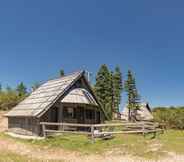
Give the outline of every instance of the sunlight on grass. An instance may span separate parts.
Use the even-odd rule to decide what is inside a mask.
[[[172,153],[172,151],[177,153],[184,154],[184,131],[181,131],[177,130],[179,131],[174,130],[170,130],[170,131],[165,132],[165,134],[159,136],[158,139],[163,145],[163,149],[169,151],[171,151]]]
[[[1,150],[0,155],[0,161],[3,162],[43,162],[43,160],[36,159],[30,158],[26,156],[16,154],[6,150],[6,152],[4,149],[3,153]],[[50,162],[63,162],[63,161],[47,160],[45,161]]]
[[[91,143],[93,142],[88,137],[80,135],[76,135],[66,134],[68,135],[64,135],[55,137],[51,137],[44,140],[30,140],[29,142],[32,144],[39,146],[46,146],[49,148],[61,148],[69,150],[78,151],[85,154],[97,153],[98,154],[104,153],[107,151],[112,151],[116,150],[116,152],[118,152],[122,154],[130,154],[130,153],[134,155],[144,156],[145,148],[150,144],[148,143],[152,141],[148,139],[146,139],[140,135],[118,135],[114,138],[110,140],[106,140],[96,139],[95,143]]]
[[[68,134],[52,137],[47,138],[42,140],[26,140],[9,137],[9,136],[2,133],[0,134],[0,138],[5,138],[26,144],[36,147],[45,148],[50,149],[48,148],[56,149],[61,148],[66,150],[77,151],[83,154],[102,154],[107,152],[107,151],[116,153],[121,154],[130,154],[136,156],[148,158],[158,158],[165,155],[168,152],[173,152],[177,153],[184,154],[184,131],[169,130],[162,134],[156,136],[156,138],[151,138],[154,136],[151,134],[144,137],[141,135],[116,135],[112,140],[106,140],[96,139],[95,143],[92,143],[91,138],[86,136],[80,135],[76,135]]]
[[[27,158],[20,155],[17,155],[17,154],[6,151],[2,151],[4,152],[0,152],[0,161],[6,161],[21,162],[27,161],[30,160],[28,161],[32,162],[32,160]],[[34,162],[36,162],[35,160]]]

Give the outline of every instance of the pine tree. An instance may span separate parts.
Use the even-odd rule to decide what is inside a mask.
[[[16,89],[17,92],[20,97],[22,97],[26,95],[27,93],[27,89],[23,82],[22,82],[19,84],[18,85]]]
[[[111,115],[113,119],[113,115],[115,111],[115,92],[113,79],[113,75],[114,75],[113,71],[111,71],[110,76],[110,94],[109,103],[110,101],[112,115]]]
[[[107,66],[108,65],[103,64],[100,68],[98,72],[96,77],[95,92],[99,101],[104,109],[108,118],[110,119],[112,118],[111,101],[111,75]]]
[[[32,85],[31,89],[32,87],[32,91],[34,91],[40,87],[40,83],[36,82]]]
[[[128,117],[129,121],[132,120],[131,111],[135,110],[139,108],[139,100],[140,100],[136,86],[136,82],[134,77],[131,71],[129,69],[128,73],[127,77],[128,77],[125,83],[125,89],[128,95],[128,108],[129,112],[128,113]]]
[[[114,107],[113,111],[115,112],[119,112],[119,106],[121,102],[121,95],[123,88],[122,78],[122,74],[119,67],[118,66],[114,69],[116,70],[114,71],[112,80],[113,84],[113,88],[114,98],[113,97],[114,103]]]
[[[0,92],[2,92],[2,85],[0,83]]]
[[[63,69],[61,69],[60,72],[60,77],[63,77],[65,74]]]

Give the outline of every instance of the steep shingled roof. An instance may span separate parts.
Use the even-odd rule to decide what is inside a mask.
[[[47,81],[47,82],[43,84],[37,89],[33,92],[27,98],[21,102],[9,112],[4,116],[10,117],[8,116],[32,116],[36,117],[40,115],[40,113],[44,112],[50,108],[64,93],[67,90],[83,75],[84,75],[84,71],[79,71],[81,72],[76,72],[72,74],[56,79]]]

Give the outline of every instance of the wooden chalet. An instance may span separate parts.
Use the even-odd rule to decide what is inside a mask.
[[[43,134],[42,128],[40,124],[41,122],[64,123],[69,123],[92,124],[98,124],[103,122],[105,117],[104,112],[93,92],[88,81],[85,76],[85,71],[80,71],[63,77],[57,78],[59,79],[50,80],[43,84],[37,89],[33,92],[29,96],[10,111],[6,115],[8,119],[8,129],[9,131],[17,134],[35,136],[42,136]],[[54,129],[60,129],[60,126]]]
[[[139,108],[139,109],[132,110],[130,111],[130,115],[133,115],[136,121],[153,121],[154,117],[153,119],[152,111],[148,103],[140,103]],[[125,108],[124,108],[122,113],[121,114],[121,119],[124,120],[128,121],[129,111],[128,106],[127,104]]]

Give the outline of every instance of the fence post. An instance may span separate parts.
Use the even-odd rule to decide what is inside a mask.
[[[95,126],[91,125],[91,137],[92,143],[96,142],[94,140],[94,127]]]
[[[142,126],[142,133],[144,137],[145,135],[145,125],[143,121]]]
[[[43,136],[46,137],[46,132],[45,131],[46,127],[45,129],[45,124],[42,124],[42,126]]]
[[[162,129],[161,133],[163,134],[166,129],[166,125],[165,124],[161,124],[159,127]]]
[[[64,124],[62,122],[61,128],[62,126],[62,131],[64,131]]]
[[[157,125],[153,123],[152,128],[153,126],[153,132],[154,130],[153,134],[153,138],[156,138],[157,132]]]

